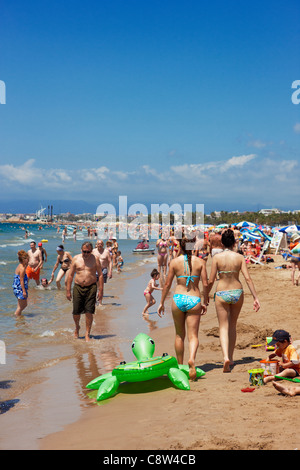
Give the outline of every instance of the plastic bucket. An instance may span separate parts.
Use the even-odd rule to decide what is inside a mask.
[[[264,368],[264,375],[266,376],[275,375],[279,373],[279,366],[278,361],[261,360],[260,363],[263,370]]]
[[[249,376],[249,381],[251,385],[256,386],[264,385],[263,379],[264,377],[264,369],[260,368],[262,369],[254,369],[248,370]]]

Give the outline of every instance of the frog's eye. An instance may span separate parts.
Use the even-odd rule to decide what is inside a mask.
[[[153,340],[154,339],[149,338],[149,342],[154,345],[155,344]]]
[[[132,347],[133,350],[135,346],[135,342],[133,342],[131,347]]]

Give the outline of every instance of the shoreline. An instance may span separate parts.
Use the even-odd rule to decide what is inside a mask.
[[[85,318],[81,319],[81,332],[79,341],[73,337],[75,327],[70,313],[71,303],[66,305],[59,324],[54,336],[44,336],[32,350],[22,348],[23,359],[18,351],[10,351],[8,367],[3,372],[0,383],[1,395],[1,405],[6,402],[8,409],[0,408],[1,413],[0,449],[7,450],[38,449],[40,438],[61,430],[67,425],[80,418],[82,413],[90,406],[90,401],[86,394],[85,386],[92,378],[109,371],[130,353],[132,340],[141,329],[148,334],[157,327],[157,320],[151,314],[148,322],[144,321],[141,314],[144,304],[143,290],[146,285],[154,260],[149,259],[147,263],[142,262],[131,271],[124,272],[124,276],[114,271],[112,280],[105,284],[103,306],[97,306],[92,329],[90,342],[86,343],[82,335]]]
[[[281,256],[276,256],[275,262],[265,266],[251,265],[249,269],[257,290],[262,307],[259,313],[252,312],[252,297],[242,278],[245,289],[245,300],[238,324],[238,334],[235,358],[236,364],[231,374],[222,374],[222,359],[218,333],[218,325],[211,293],[207,316],[202,316],[199,333],[200,345],[197,356],[197,365],[207,374],[196,382],[191,382],[191,390],[186,392],[175,388],[166,376],[150,381],[135,384],[123,383],[116,396],[97,404],[95,400],[95,393],[85,388],[88,382],[102,373],[108,372],[122,360],[130,361],[134,359],[131,349],[132,340],[141,331],[152,337],[156,343],[155,355],[161,355],[165,352],[174,356],[174,328],[170,310],[171,290],[167,300],[165,317],[161,319],[156,315],[149,315],[147,323],[140,314],[144,305],[143,291],[155,261],[137,266],[135,270],[127,273],[114,283],[108,284],[104,291],[106,307],[97,307],[92,333],[92,342],[70,338],[74,333],[67,333],[67,342],[63,345],[64,357],[56,358],[56,342],[64,341],[64,338],[46,338],[48,346],[42,353],[48,358],[48,362],[43,369],[33,367],[28,376],[34,379],[34,384],[25,382],[12,401],[16,401],[13,407],[1,415],[0,450],[70,450],[123,450],[258,450],[286,450],[299,448],[298,428],[294,421],[299,404],[297,397],[290,399],[281,395],[270,385],[255,389],[254,393],[241,393],[241,389],[249,385],[249,369],[260,367],[258,361],[267,357],[264,347],[253,349],[250,345],[262,343],[276,328],[284,328],[291,332],[294,339],[300,339],[300,331],[298,326],[299,300],[299,288],[291,285],[290,270],[277,269],[283,262]],[[284,407],[284,417],[288,430],[284,437],[275,433],[278,417],[278,407]],[[158,290],[154,295],[157,302],[153,310],[159,305],[160,294]],[[0,382],[2,399],[9,390],[2,387]],[[21,374],[16,382],[26,379],[26,374]],[[208,274],[211,268],[208,260]]]
[[[177,390],[166,377],[136,384],[123,383],[117,396],[86,408],[79,420],[65,427],[63,431],[49,435],[40,441],[40,450],[189,450],[289,450],[299,448],[299,423],[294,421],[299,405],[299,397],[290,399],[279,394],[271,384],[256,388],[254,393],[242,393],[241,389],[249,386],[249,369],[260,367],[259,361],[268,357],[264,345],[265,338],[278,328],[284,328],[292,333],[294,339],[300,338],[297,314],[299,310],[299,289],[291,284],[289,270],[274,269],[282,264],[282,258],[278,256],[271,266],[250,266],[250,273],[254,281],[262,306],[260,312],[256,313],[252,311],[252,297],[242,278],[245,291],[245,302],[238,322],[234,369],[228,375],[222,372],[222,357],[218,334],[218,325],[212,299],[209,305],[207,315],[201,319],[199,334],[200,345],[197,356],[197,365],[207,373],[204,377],[195,382],[191,382],[191,391]],[[166,352],[174,355],[174,327],[170,326],[154,330],[151,335],[156,344],[156,355]],[[285,435],[276,432],[278,421],[278,408],[283,410],[285,425]],[[289,297],[289,312],[286,307],[286,297]],[[255,348],[250,347],[260,343],[264,346]]]

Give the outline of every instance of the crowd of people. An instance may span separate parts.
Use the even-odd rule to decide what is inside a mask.
[[[85,339],[89,342],[96,302],[102,304],[104,285],[112,277],[113,267],[119,274],[124,262],[117,240],[114,238],[107,241],[105,247],[103,240],[97,240],[94,248],[92,242],[84,242],[81,247],[81,253],[73,257],[70,252],[66,251],[63,244],[58,245],[56,249],[57,257],[49,280],[41,275],[42,268],[47,259],[47,253],[40,241],[37,246],[35,241],[31,241],[29,251],[19,250],[18,255],[19,264],[16,269],[12,287],[18,302],[15,314],[19,318],[28,303],[28,286],[29,280],[34,280],[37,286],[47,289],[54,280],[55,273],[58,268],[55,282],[57,289],[61,290],[61,283],[64,277],[67,299],[73,302],[73,317],[75,325],[75,337],[79,338],[80,320],[81,314],[85,314],[86,324]],[[74,280],[73,292],[70,291]],[[61,238],[65,239],[65,232]]]
[[[217,285],[213,298],[219,325],[220,342],[223,356],[223,373],[231,372],[234,363],[233,358],[236,341],[236,331],[237,321],[244,302],[244,291],[238,275],[242,274],[253,297],[253,308],[257,313],[260,308],[260,304],[255,287],[249,272],[247,265],[259,258],[262,262],[270,260],[270,256],[261,256],[263,248],[263,242],[243,240],[239,231],[230,227],[225,229],[217,229],[209,235],[197,232],[181,237],[175,238],[173,233],[168,239],[162,232],[156,245],[158,250],[157,260],[158,266],[157,274],[152,272],[151,277],[155,274],[154,280],[161,280],[162,290],[161,300],[158,309],[159,316],[163,315],[165,310],[165,300],[172,286],[173,280],[176,279],[176,286],[172,301],[172,312],[175,330],[175,349],[177,357],[179,363],[183,363],[185,337],[187,336],[189,344],[189,355],[188,364],[190,368],[190,377],[193,381],[196,377],[195,360],[199,342],[198,338],[201,315],[205,315],[210,301],[210,292],[217,281]],[[285,358],[280,367],[285,371],[283,375],[289,374],[293,377],[299,376],[300,369],[298,353],[294,351],[294,360],[292,367],[288,356],[281,354]],[[159,289],[151,279],[144,293],[147,303],[143,313],[147,313],[149,307],[155,303],[152,293],[154,289]],[[292,235],[289,251],[300,241],[300,233]],[[289,256],[292,269],[292,280],[294,284],[296,262],[300,259],[294,260]],[[209,277],[207,271],[207,260],[210,255],[212,261]],[[286,391],[286,387],[277,387],[276,379],[274,385],[278,390]],[[203,299],[200,295],[200,279],[202,284]],[[299,387],[292,391],[298,395]],[[281,344],[276,342],[279,351]],[[287,365],[292,368],[287,370]]]
[[[259,312],[260,304],[255,287],[246,264],[257,257],[263,260],[261,255],[262,245],[258,241],[250,242],[242,239],[240,232],[236,229],[230,227],[225,229],[216,229],[209,234],[198,231],[165,234],[162,229],[156,242],[157,256],[157,269],[151,270],[150,279],[144,291],[146,304],[142,313],[145,317],[149,313],[148,309],[156,303],[153,292],[157,290],[161,290],[161,298],[157,312],[160,318],[165,313],[165,301],[175,279],[176,283],[171,307],[175,330],[175,350],[178,362],[183,365],[184,355],[184,343],[187,335],[189,346],[189,356],[188,360],[190,379],[196,380],[195,358],[199,345],[198,336],[201,316],[205,315],[211,298],[210,293],[216,282],[217,284],[213,298],[219,326],[220,341],[223,358],[223,373],[231,372],[234,362],[233,358],[236,341],[236,326],[244,301],[244,291],[239,276],[243,276],[253,298],[253,310]],[[46,287],[53,282],[55,271],[59,268],[56,278],[56,287],[61,290],[61,282],[64,277],[67,299],[73,302],[73,317],[75,325],[75,337],[79,338],[80,318],[85,313],[86,320],[85,339],[89,342],[96,302],[102,303],[104,286],[112,276],[114,266],[119,273],[124,262],[115,237],[104,244],[103,240],[97,240],[94,248],[92,242],[84,242],[81,247],[81,253],[73,257],[62,244],[57,246],[57,258],[49,280],[40,277],[41,268],[47,259],[47,253],[40,242],[37,247],[35,242],[31,240],[28,252],[21,249],[18,253],[19,264],[16,269],[13,285],[14,293],[18,300],[18,305],[14,315],[19,316],[27,305],[29,279],[33,279],[37,284]],[[299,277],[295,280],[295,272],[298,260],[291,261],[293,282],[297,285]],[[290,251],[293,244],[300,242],[300,234],[295,234],[291,240]],[[299,355],[298,362],[293,363],[292,369],[299,377]],[[207,259],[211,257],[210,273],[207,272]],[[277,349],[282,352],[280,342]],[[202,283],[202,297],[199,291]],[[73,291],[71,289],[74,280]]]

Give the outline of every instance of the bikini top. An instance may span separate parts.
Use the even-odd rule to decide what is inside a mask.
[[[186,284],[186,288],[189,284],[189,282],[194,282],[194,278],[200,277],[197,275],[180,275],[182,276],[178,276],[178,278],[187,278]],[[186,254],[184,254],[184,272],[186,272],[186,274],[189,270],[188,262],[188,258]]]
[[[218,271],[218,274],[224,274],[222,273],[227,274],[232,273],[236,273],[239,271],[233,270],[231,271]]]
[[[218,274],[227,274],[232,273],[236,273],[239,271],[234,270],[231,270],[227,271],[218,271]],[[230,251],[227,249],[223,250],[226,251]]]

